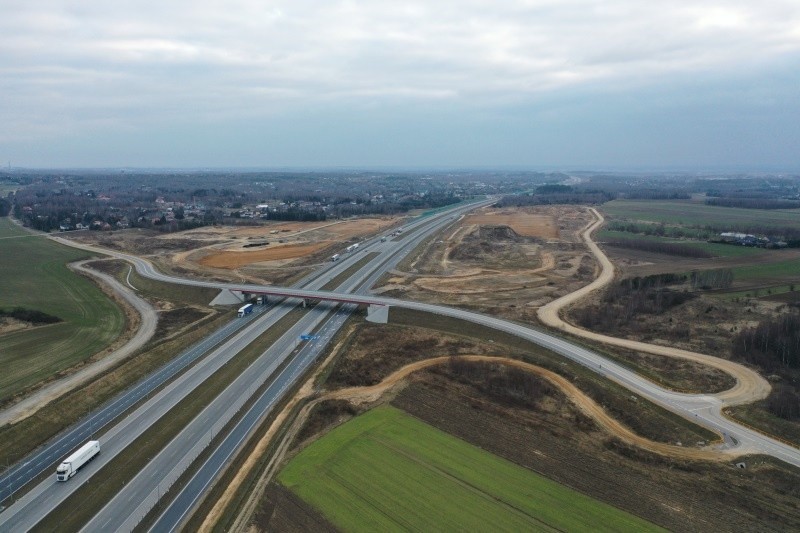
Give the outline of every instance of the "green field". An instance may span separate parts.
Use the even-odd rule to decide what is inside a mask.
[[[308,446],[283,469],[278,478],[281,483],[319,510],[336,526],[345,531],[393,531],[404,530],[427,531],[654,531],[659,529],[643,520],[577,492],[429,426],[393,407],[380,407],[359,416]]]
[[[785,279],[791,278],[800,282],[800,260],[796,259],[780,261],[767,264],[750,265],[738,267],[733,269],[735,279],[745,281],[769,279],[774,281],[776,278]]]
[[[753,227],[785,227],[800,228],[800,210],[768,210],[733,208],[705,205],[704,203],[687,200],[616,200],[603,204],[602,211],[615,219],[625,219],[686,226],[694,225],[731,228],[727,231],[735,231]]]
[[[673,243],[704,250],[717,257],[741,257],[762,255],[772,253],[776,258],[780,258],[780,251],[773,251],[760,248],[740,246],[684,239],[635,234],[628,232],[620,231],[600,230],[595,235],[595,240],[601,242],[605,241],[626,240],[640,240],[654,242]]]
[[[67,263],[88,257],[87,253],[57,244],[43,237],[30,235],[16,226],[7,218],[0,219],[0,307],[5,308],[20,306],[60,317],[62,322],[32,329],[12,332],[0,336],[0,363],[4,369],[0,377],[0,401],[75,364],[101,350],[120,335],[125,323],[124,313],[90,281],[73,273],[66,267]]]

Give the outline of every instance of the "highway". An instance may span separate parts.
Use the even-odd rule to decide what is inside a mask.
[[[169,363],[102,406],[46,445],[7,470],[0,477],[0,485],[3,497],[8,497],[51,467],[70,452],[101,432],[107,424],[136,404],[206,353],[212,348],[250,323],[264,309],[260,309],[253,316],[244,321],[234,321],[227,324],[209,336],[185,351]],[[0,528],[4,518],[9,515],[3,513],[0,517]]]
[[[29,529],[77,488],[83,479],[85,483],[98,470],[153,423],[222,365],[283,316],[291,308],[286,306],[271,309],[263,320],[248,319],[233,322],[148,379],[136,386],[128,397],[124,395],[94,414],[85,422],[57,439],[42,452],[37,460],[26,459],[9,471],[6,482],[9,492],[14,491],[48,468],[52,468],[70,451],[96,433],[98,429],[162,384],[226,337],[231,338],[183,375],[119,423],[102,437],[102,452],[98,458],[87,466],[69,483],[56,483],[52,477],[46,479],[0,515],[0,531],[21,531]],[[316,288],[350,267],[353,258],[360,254],[349,254],[342,261],[327,264],[297,284]],[[370,245],[380,245],[386,256],[397,258],[390,262],[381,256],[379,263],[389,269],[400,260],[402,249],[407,253],[422,236],[407,245],[399,246],[390,242],[382,243],[376,238],[366,242],[362,249],[368,249]],[[440,226],[448,222],[448,218],[440,215],[414,222],[409,229],[419,226]],[[362,268],[357,276],[362,284],[364,278],[377,276],[373,265]],[[136,264],[138,270],[155,273],[150,264],[144,261]],[[134,258],[113,252],[107,254],[129,260]],[[251,326],[241,331],[243,324],[251,322]],[[454,211],[460,212],[473,207],[462,207]],[[104,250],[91,249],[105,254]],[[65,244],[75,245],[66,240]]]
[[[318,300],[347,298],[371,305],[401,307],[462,319],[524,338],[583,365],[673,412],[724,435],[723,449],[732,453],[765,453],[800,467],[800,451],[742,426],[724,417],[721,412],[722,402],[712,395],[681,394],[666,390],[625,368],[587,349],[535,328],[476,313],[448,307],[374,296],[363,294],[379,276],[393,267],[429,233],[446,224],[452,216],[439,216],[439,221],[427,231],[412,235],[399,244],[395,242],[379,243],[376,238],[362,246],[365,251],[379,251],[379,255],[336,291],[321,291],[316,289],[336,275],[332,267],[326,267],[307,288],[277,288],[247,284],[233,284],[182,279],[160,273],[146,260],[114,252],[95,250],[130,261],[141,275],[161,281],[255,293],[263,292],[284,297]],[[197,502],[197,496],[207,489],[210,482],[238,448],[238,444],[258,421],[248,413],[215,450],[190,482],[191,489],[184,490],[160,518],[158,531],[174,529]],[[315,358],[310,347],[306,347],[293,358],[280,377],[274,379],[257,400],[259,408],[268,409],[278,401],[282,394]],[[141,484],[145,493],[138,495],[136,508],[124,510],[112,504],[107,513],[118,527],[93,521],[90,530],[100,525],[103,530],[127,529],[146,509],[148,495],[156,491],[156,500],[160,492],[160,477],[153,476],[149,483]],[[271,378],[276,365],[271,369],[268,363],[249,384],[237,383],[238,390],[256,391],[257,386]],[[321,304],[309,313],[307,319],[321,322],[328,317],[328,306]],[[193,457],[185,445],[175,455],[172,465]],[[6,529],[6,516],[16,505],[0,515],[0,530],[25,530],[29,527]],[[78,475],[87,479],[98,466],[96,461]],[[324,335],[338,327],[333,321],[330,326],[321,328]],[[156,470],[162,476],[171,470],[159,463],[161,468]],[[287,345],[275,346],[275,350],[291,351]],[[351,293],[359,286],[363,287],[356,298]],[[307,323],[305,318],[301,330],[306,331]],[[194,447],[203,442],[195,437]],[[316,344],[318,350],[324,346],[324,341]],[[30,513],[15,511],[15,515],[25,515]],[[341,271],[347,266],[334,264]],[[385,253],[394,248],[395,254]],[[106,454],[105,441],[102,456]],[[409,225],[409,233],[415,229]],[[94,520],[103,518],[98,514]]]
[[[722,402],[713,395],[675,393],[664,388],[596,353],[546,332],[527,326],[481,314],[443,306],[375,296],[364,295],[358,297],[358,301],[367,304],[408,308],[461,319],[503,331],[526,339],[581,364],[590,369],[609,378],[645,398],[683,417],[718,433],[724,437],[726,449],[736,453],[763,453],[800,467],[800,450],[737,423],[722,414]],[[278,289],[258,285],[214,283],[173,277],[157,272],[150,263],[139,258],[125,257],[132,261],[140,274],[161,281],[253,292],[269,292],[277,295],[310,299],[343,298],[344,294],[335,292],[297,289]]]
[[[214,477],[234,455],[244,440],[282,398],[284,394],[305,372],[341,325],[353,306],[332,315],[332,308],[323,303],[317,306],[263,353],[255,363],[222,393],[129,483],[85,526],[84,531],[108,530],[130,531],[159,499],[160,495],[174,482],[190,461],[199,454],[226,423],[235,415],[261,384],[270,380],[278,367],[288,360],[288,364],[279,376],[275,377],[254,405],[236,426],[212,452],[188,486],[184,488],[164,512],[157,524],[156,531],[167,531],[177,527],[214,481]],[[402,244],[389,241],[382,243],[376,238],[361,245],[365,253],[378,252],[380,255],[361,268],[339,287],[340,293],[366,292],[377,277],[396,265],[428,235],[451,221],[449,216],[440,220],[424,221],[425,229]],[[290,359],[300,333],[312,331],[324,321],[325,325],[319,332],[320,338],[308,345]],[[330,273],[310,284],[322,286],[335,274]],[[361,251],[349,257],[359,257]]]

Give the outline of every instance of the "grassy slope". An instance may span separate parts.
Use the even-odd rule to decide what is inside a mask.
[[[125,322],[124,313],[90,281],[73,273],[66,267],[67,263],[87,257],[87,253],[56,244],[42,237],[30,237],[0,239],[0,278],[2,282],[0,293],[0,307],[21,306],[42,311],[63,319],[61,323],[15,332],[0,336],[0,363],[4,370],[0,376],[0,400],[5,398],[82,360],[101,350],[120,334]],[[6,218],[0,218],[0,238],[25,234]]]
[[[392,407],[380,407],[358,417],[333,431],[301,452],[279,475],[279,481],[323,512],[334,524],[346,531],[367,530],[490,530],[495,531],[550,530],[640,531],[657,530],[654,525],[560,485],[425,424]]]

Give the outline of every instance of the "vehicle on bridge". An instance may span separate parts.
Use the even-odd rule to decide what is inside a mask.
[[[254,307],[252,303],[249,303],[239,308],[238,313],[238,317],[243,317],[252,313]]]
[[[99,441],[89,441],[62,462],[58,467],[56,472],[57,476],[57,481],[66,481],[78,472],[78,470],[96,456],[100,451],[100,445]]]

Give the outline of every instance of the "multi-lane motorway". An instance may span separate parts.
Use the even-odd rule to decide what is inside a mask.
[[[83,469],[80,474],[69,483],[55,483],[50,476],[0,515],[0,531],[26,531],[76,489],[82,480],[89,480],[92,475],[209,376],[288,312],[289,306],[277,306],[256,319],[235,322],[194,349],[186,357],[196,359],[214,345],[220,345],[188,371],[101,436],[103,444],[101,456]],[[361,249],[379,248],[380,253],[338,289],[344,291],[352,291],[391,268],[425,236],[447,223],[449,218],[468,208],[460,207],[445,215],[435,215],[411,224],[409,230],[419,227],[425,228],[402,244],[389,242],[381,243],[377,238],[367,242]],[[8,483],[15,482],[16,486],[28,482],[44,468],[51,467],[69,451],[99,429],[101,421],[111,420],[118,414],[107,407],[90,416],[89,429],[81,428],[74,435],[66,434],[51,444],[36,464],[28,460],[21,462],[18,471],[9,471]],[[268,361],[267,369],[260,373],[248,371],[247,376],[258,376],[262,384],[276,367],[275,360],[282,361],[288,354],[287,346],[297,340],[297,330],[290,333],[259,358],[260,362]],[[298,285],[317,289],[348,268],[359,254],[351,254],[346,260],[326,265],[302,281]],[[172,451],[172,458],[178,461],[171,469],[158,469],[160,482],[155,483],[156,495],[160,492],[164,473],[173,471],[191,455],[191,449]],[[134,388],[139,393],[133,395],[122,410],[126,409],[154,389],[150,379]],[[125,511],[113,506],[102,511],[124,520],[118,525],[130,524],[129,518],[143,509],[139,506],[126,515]],[[326,306],[321,306],[300,322],[298,331],[308,331],[315,323],[314,315],[319,315],[320,322],[326,313],[321,313]],[[204,421],[215,420],[211,428],[221,427],[233,413],[215,413]],[[111,253],[116,256],[135,261],[140,271],[157,274],[150,264],[121,254]],[[233,396],[244,397],[242,391],[255,389],[251,378],[249,388],[242,388],[242,382],[228,388]],[[159,384],[164,382],[169,371],[164,369]],[[109,522],[103,529],[118,529]],[[243,323],[253,323],[246,328],[240,328]],[[222,346],[219,340],[230,337]],[[150,485],[157,476],[151,476]],[[321,348],[323,343],[315,343]],[[191,431],[181,435],[191,435]]]
[[[204,446],[207,434],[222,427],[250,396],[258,389],[259,393],[254,405],[225,437],[218,442],[189,484],[157,519],[156,531],[167,531],[178,526],[213,480],[214,476],[228,461],[264,415],[314,360],[330,336],[341,324],[346,311],[331,315],[331,306],[322,303],[306,315],[295,328],[264,353],[261,358],[202,413],[171,443],[87,525],[86,530],[130,530],[158,499],[165,487]],[[181,279],[159,273],[148,261],[114,252],[103,252],[131,261],[141,275],[162,281],[253,292],[273,291],[287,297],[324,300],[358,292],[360,301],[374,305],[403,307],[462,319],[527,339],[598,372],[657,404],[722,434],[728,450],[769,454],[800,467],[800,451],[735,423],[721,414],[721,402],[715,396],[682,394],[666,390],[591,351],[534,328],[480,314],[442,306],[371,296],[366,293],[378,277],[393,267],[424,238],[447,224],[456,211],[433,216],[408,227],[404,241],[382,243],[375,238],[361,248],[378,254],[336,291],[319,291],[319,287],[353,263],[351,258],[344,264],[328,265],[299,288],[281,289],[252,285],[230,284]],[[0,516],[0,530],[28,530],[59,500],[58,494],[90,477],[99,467],[95,461],[72,483],[44,482]],[[138,410],[111,429],[103,438],[103,456],[111,455],[125,447],[121,434],[141,434],[134,429],[153,422],[130,420]],[[249,343],[243,332],[259,323],[277,320],[279,306],[250,321],[254,324],[232,336],[226,344],[226,353],[237,352]],[[169,386],[141,406],[162,414],[177,402],[162,396]],[[309,331],[320,324],[320,341],[295,351],[298,331]],[[49,503],[43,506],[24,503],[33,494]],[[275,377],[274,372],[284,361],[288,362],[281,374]],[[218,357],[209,354],[203,361],[217,361]]]

